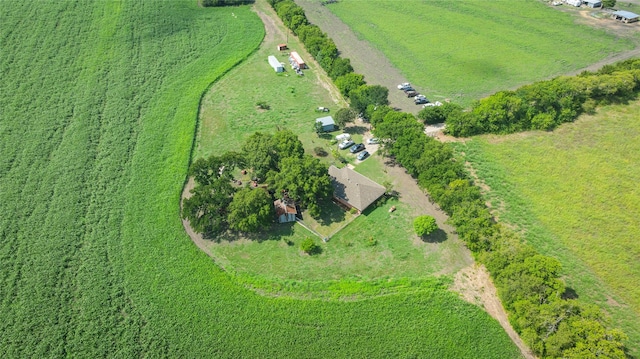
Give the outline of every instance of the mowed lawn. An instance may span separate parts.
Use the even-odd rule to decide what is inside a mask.
[[[544,253],[559,258],[563,264],[568,286],[572,287],[580,297],[599,304],[614,316],[615,324],[622,326],[631,338],[631,345],[636,351],[640,346],[640,242],[640,192],[637,187],[640,182],[640,123],[640,101],[627,106],[610,106],[603,108],[595,116],[582,116],[576,123],[564,125],[556,131],[548,133],[534,132],[501,137],[490,136],[475,138],[458,147],[491,189],[489,199],[503,221],[513,223],[525,231],[527,239]]]
[[[367,40],[384,53],[408,80],[424,90],[428,98],[435,100],[449,99],[464,104],[497,91],[517,86],[582,68],[613,53],[633,48],[632,42],[584,25],[577,25],[572,15],[555,10],[543,2],[535,0],[517,1],[506,0],[490,1],[440,1],[342,0],[335,4],[328,5],[329,9],[348,25],[363,39]]]
[[[346,279],[423,278],[436,274],[452,274],[465,265],[464,261],[448,260],[463,256],[458,254],[463,248],[459,242],[453,243],[440,238],[441,243],[428,243],[419,239],[413,232],[412,223],[414,217],[421,214],[407,205],[392,199],[378,207],[373,206],[352,222],[352,215],[330,202],[324,206],[324,227],[318,228],[319,223],[305,217],[306,223],[326,237],[338,231],[327,244],[300,225],[275,225],[267,234],[261,235],[259,241],[226,237],[209,245],[218,262],[226,269],[252,277],[277,281],[290,280],[308,280],[313,281]],[[286,55],[275,50],[277,44],[283,42],[285,38],[267,35],[259,50],[213,85],[202,101],[195,158],[239,149],[243,140],[256,131],[274,133],[278,128],[293,130],[303,142],[307,153],[312,154],[314,147],[321,146],[329,152],[337,146],[328,140],[340,131],[321,139],[314,132],[312,126],[315,118],[332,114],[339,108],[326,87],[320,81],[322,73],[311,63],[304,77],[298,77],[288,66],[285,74],[276,74],[266,61],[270,53],[287,63]],[[384,172],[384,167],[379,156],[375,155],[361,163],[347,150],[340,150],[341,154],[360,171],[379,183],[391,180]],[[322,254],[312,257],[302,254],[299,248],[300,241],[311,236],[322,249]],[[366,127],[360,124],[347,128],[356,142],[361,142]],[[289,48],[303,53],[297,39],[289,35]],[[272,107],[268,110],[257,109],[256,101],[265,101]],[[328,113],[316,113],[314,108],[325,105],[332,110]],[[330,155],[320,159],[327,163],[342,166]],[[262,11],[271,11],[260,2],[256,6]],[[393,204],[398,209],[392,213],[387,212]]]

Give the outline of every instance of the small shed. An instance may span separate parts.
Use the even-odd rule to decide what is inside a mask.
[[[324,117],[315,119],[317,124],[318,122],[322,124],[322,131],[325,132],[329,132],[333,131],[338,128],[337,127],[334,120],[332,116],[328,116]]]
[[[599,0],[584,0],[584,4],[588,7],[593,8],[601,8],[602,6],[602,2]]]
[[[275,72],[277,73],[284,72],[284,67],[280,61],[278,61],[276,57],[272,55],[271,55],[269,56],[268,57],[268,61],[272,68],[274,68]]]
[[[291,64],[295,68],[303,69],[307,68],[305,63],[297,52],[293,51],[290,54],[289,60]]]
[[[582,0],[565,0],[565,3],[572,6],[579,7],[583,4]]]
[[[287,44],[278,44],[277,46],[277,50],[279,51],[283,51],[288,49]]]
[[[296,221],[297,210],[296,207],[295,202],[286,196],[284,198],[274,201],[274,205],[278,222],[279,223],[285,223],[292,222]]]
[[[621,10],[613,12],[612,14],[612,18],[619,21],[626,23],[628,23],[635,22],[639,20],[639,15],[628,11]]]

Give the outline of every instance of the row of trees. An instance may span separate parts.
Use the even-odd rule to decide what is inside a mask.
[[[273,205],[274,193],[279,199],[285,192],[303,208],[307,208],[312,216],[319,215],[319,201],[330,197],[332,190],[327,166],[323,164],[317,159],[305,154],[301,143],[295,134],[287,130],[281,130],[272,135],[256,132],[246,140],[240,153],[228,152],[221,156],[213,156],[196,160],[191,166],[189,172],[196,184],[189,198],[183,201],[182,217],[189,220],[192,228],[210,238],[227,230],[246,232],[256,232],[267,228],[274,221],[275,215]],[[253,188],[247,183],[245,187],[235,186],[233,176],[238,168],[250,168],[250,175],[259,183],[267,182],[267,188]]]
[[[582,113],[591,113],[601,104],[624,102],[636,97],[640,87],[640,59],[633,59],[604,67],[597,72],[584,72],[579,75],[571,77],[564,76],[524,86],[514,91],[501,91],[473,103],[470,111],[464,111],[459,107],[450,107],[446,110],[436,107],[425,108],[420,115],[425,121],[444,120],[447,132],[452,135],[465,137],[485,133],[505,134],[528,130],[550,130],[565,122],[572,122]]]
[[[255,2],[255,0],[201,0],[201,5],[205,7],[210,7],[231,6],[249,4],[251,4]]]
[[[561,266],[556,259],[541,255],[525,243],[515,234],[494,221],[483,200],[479,189],[468,176],[463,164],[456,160],[451,146],[423,135],[423,125],[411,114],[397,112],[387,105],[388,90],[366,85],[363,76],[351,71],[331,78],[344,96],[349,98],[353,109],[365,113],[375,128],[374,135],[385,140],[383,152],[392,157],[408,171],[449,216],[459,235],[480,262],[485,264],[493,277],[501,298],[510,315],[510,322],[537,355],[544,358],[589,358],[594,357],[625,358],[625,334],[616,329],[608,329],[606,320],[600,308],[564,298],[566,288],[559,278]],[[478,101],[467,113],[459,105],[451,104],[423,109],[418,117],[426,123],[446,122],[450,132],[460,137],[485,132],[505,133],[531,128],[549,129],[562,122],[574,119],[577,114],[600,102],[625,100],[637,87],[636,62],[628,61],[617,65],[605,67],[596,74],[584,73],[580,76],[583,86],[576,88],[569,78],[561,78],[526,86],[514,92],[506,91],[496,94],[494,99]],[[309,25],[302,9],[291,3],[277,13],[294,32],[300,33],[295,24]],[[317,59],[317,49],[306,44],[314,38],[305,33],[303,42]],[[269,0],[276,9],[288,0]],[[313,33],[326,38],[319,29]],[[619,71],[630,71],[624,75]]]
[[[590,357],[625,358],[623,341],[626,337],[620,330],[606,328],[607,323],[600,309],[563,297],[566,288],[559,278],[561,266],[555,258],[540,255],[531,246],[524,244],[518,236],[494,221],[485,204],[479,189],[468,176],[463,164],[455,159],[452,147],[422,134],[422,126],[413,115],[394,111],[390,107],[385,106],[374,109],[369,107],[368,112],[376,136],[384,139],[384,151],[391,156],[408,171],[450,217],[450,222],[455,226],[459,236],[480,262],[484,263],[492,275],[513,326],[537,355],[546,358],[585,358]]]
[[[377,85],[366,85],[363,75],[354,73],[349,59],[340,57],[339,52],[333,40],[326,35],[319,27],[309,22],[302,8],[292,0],[268,0],[282,21],[300,40],[308,51],[316,60],[334,82],[344,96],[350,100],[350,105],[357,113],[361,113],[370,105],[388,105],[388,88]]]

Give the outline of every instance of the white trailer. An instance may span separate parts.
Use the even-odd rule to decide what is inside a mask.
[[[273,67],[276,73],[284,72],[284,67],[280,61],[278,61],[276,57],[272,55],[270,56],[268,56],[268,61],[271,66],[272,67]]]

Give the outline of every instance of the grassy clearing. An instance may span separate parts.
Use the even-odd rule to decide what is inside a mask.
[[[370,42],[381,51],[405,74],[406,78],[425,91],[431,100],[441,100],[445,98],[464,104],[494,92],[579,69],[604,58],[613,53],[633,48],[633,42],[584,25],[577,25],[571,15],[550,8],[542,2],[533,0],[518,2],[515,7],[513,1],[396,1],[382,0],[366,1],[346,0],[328,6],[330,10],[343,20],[362,38]]]
[[[179,197],[188,164],[200,96],[209,84],[253,51],[263,36],[261,21],[246,7],[201,10],[194,1],[100,2],[7,2],[0,6],[2,55],[0,59],[0,154],[0,303],[0,353],[7,358],[40,357],[299,357],[442,357],[491,358],[518,357],[517,351],[495,321],[484,312],[434,285],[423,288],[419,296],[399,294],[356,302],[332,301],[303,301],[284,298],[264,298],[240,286],[194,246],[185,235],[178,214]]]
[[[620,325],[631,338],[630,345],[636,352],[640,347],[640,290],[637,285],[640,278],[640,244],[637,240],[640,234],[637,218],[640,214],[640,194],[637,189],[640,176],[636,164],[640,162],[640,145],[637,140],[640,133],[640,124],[637,120],[640,101],[627,106],[611,106],[600,109],[598,115],[581,117],[576,123],[564,125],[552,133],[533,132],[502,137],[482,136],[459,146],[478,173],[491,189],[489,199],[502,220],[516,225],[524,230],[527,239],[545,254],[555,256],[562,261],[568,285],[582,298],[600,305],[613,315],[615,325]]]

